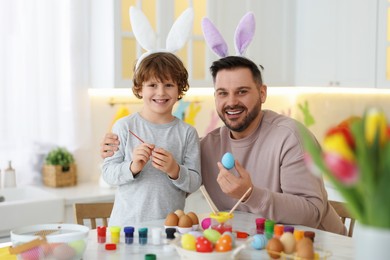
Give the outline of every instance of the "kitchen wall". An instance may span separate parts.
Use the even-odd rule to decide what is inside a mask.
[[[381,107],[390,117],[390,89],[365,88],[309,87],[268,87],[268,98],[262,109],[270,109],[303,122],[317,137],[321,141],[326,130],[331,126],[351,116],[361,116],[366,108],[372,106]],[[99,180],[101,159],[99,154],[101,141],[105,133],[109,131],[114,118],[119,110],[125,108],[131,113],[139,111],[142,106],[142,102],[134,97],[130,89],[90,89],[89,93],[90,99],[92,128],[91,139],[96,141],[90,147],[91,158],[85,163],[80,158],[78,164],[89,163],[83,167],[89,170],[79,172],[79,181],[94,180]],[[200,136],[204,135],[209,131],[222,124],[215,111],[213,93],[213,88],[193,88],[187,93],[186,97],[175,106],[174,111],[179,116],[185,115],[184,120],[196,127]]]

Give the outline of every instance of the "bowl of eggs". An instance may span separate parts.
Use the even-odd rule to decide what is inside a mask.
[[[221,234],[217,231],[212,229],[207,229],[202,232],[181,234],[177,234],[176,238],[170,243],[175,247],[175,248],[181,259],[185,259],[196,260],[200,259],[204,260],[235,259],[241,250],[247,246],[247,243],[242,243],[236,246],[232,233],[228,232]]]
[[[193,212],[188,212],[187,215],[184,211],[180,210],[176,210],[175,212],[172,212],[167,215],[164,223],[164,227],[167,228],[173,228],[177,229],[178,232],[182,234],[198,230],[199,226],[199,220],[197,215]]]
[[[82,259],[87,243],[89,228],[85,226],[74,224],[44,224],[40,225],[35,225],[27,226],[15,229],[10,232],[12,245],[9,250],[11,254],[17,255],[17,259],[30,260],[53,259],[69,260]]]
[[[301,259],[313,259],[324,260],[331,256],[331,252],[322,250],[318,248],[316,248],[313,242],[310,238],[304,237],[297,241],[295,239],[292,233],[286,232],[280,238],[274,237],[268,240],[265,248],[268,254],[271,259]]]

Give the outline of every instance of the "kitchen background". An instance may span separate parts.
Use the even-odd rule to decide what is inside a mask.
[[[254,11],[256,19],[256,35],[245,55],[264,66],[264,79],[268,87],[268,98],[263,108],[271,109],[292,117],[306,124],[321,141],[327,128],[350,116],[361,115],[366,107],[379,106],[390,115],[390,1],[384,0],[298,0],[294,1],[284,0],[198,0],[194,1],[178,0],[89,0],[49,1],[4,0],[0,2],[0,134],[0,169],[4,169],[11,159],[16,170],[17,186],[31,184],[42,186],[40,166],[44,157],[52,146],[64,146],[74,154],[78,169],[78,187],[86,183],[98,186],[105,186],[99,180],[101,159],[99,155],[100,143],[105,133],[109,131],[113,121],[120,114],[133,113],[139,110],[143,103],[133,97],[131,90],[132,64],[143,51],[132,35],[128,14],[129,5],[137,5],[144,11],[157,33],[159,44],[164,48],[166,36],[174,20],[190,5],[194,6],[195,16],[193,33],[186,47],[177,53],[186,64],[190,73],[191,88],[186,98],[175,106],[175,114],[196,127],[200,136],[222,124],[214,110],[212,83],[208,71],[208,66],[216,57],[205,45],[200,26],[201,17],[208,16],[220,30],[233,54],[233,37],[235,28],[242,16],[248,11]],[[69,211],[62,221],[71,220]],[[69,198],[70,194],[63,192],[61,196]],[[67,200],[68,211],[73,200]],[[86,187],[84,193],[88,193],[91,186]]]

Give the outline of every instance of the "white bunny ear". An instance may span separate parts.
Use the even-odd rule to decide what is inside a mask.
[[[205,40],[210,49],[214,51],[219,57],[224,57],[228,56],[228,47],[225,41],[219,31],[211,21],[207,18],[203,18],[202,21],[202,29]]]
[[[184,46],[190,35],[191,34],[194,16],[193,8],[189,7],[179,16],[172,26],[166,40],[166,50],[170,52],[174,52],[180,49]]]
[[[157,47],[157,39],[156,34],[147,18],[141,10],[133,6],[131,6],[129,12],[132,29],[136,39],[143,49],[147,50],[148,51],[155,50]]]
[[[253,13],[252,12],[248,12],[247,14],[243,16],[238,25],[236,29],[234,38],[235,40],[235,47],[236,55],[244,55],[245,52],[248,46],[252,40],[254,36],[255,30],[255,18]]]

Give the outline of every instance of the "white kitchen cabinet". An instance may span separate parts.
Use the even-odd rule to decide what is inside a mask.
[[[374,0],[299,0],[297,3],[297,31],[296,54],[296,85],[313,86],[373,87],[377,84],[376,83],[377,26],[377,11],[378,3]]]
[[[386,0],[378,0],[378,20],[377,55],[377,88],[390,88],[390,28],[389,30],[390,24],[390,1]]]
[[[211,0],[209,4],[208,16],[220,31],[229,46],[229,54],[235,55],[234,48],[234,33],[238,23],[242,17],[250,10],[254,13],[256,21],[256,30],[254,39],[247,49],[246,56],[264,67],[263,75],[265,83],[272,86],[290,86],[293,84],[294,76],[295,26],[295,10],[296,2],[288,0],[259,0],[255,1],[251,0]],[[218,57],[209,50],[210,54],[207,59],[209,64]]]

